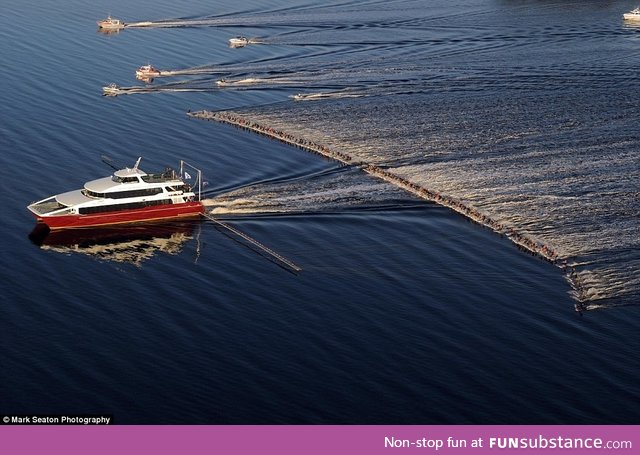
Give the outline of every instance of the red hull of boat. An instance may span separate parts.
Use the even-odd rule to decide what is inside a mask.
[[[201,202],[186,202],[188,203],[153,206],[134,210],[126,210],[84,215],[37,216],[37,221],[46,224],[51,230],[62,229],[105,226],[119,224],[146,222],[176,218],[182,218],[200,216],[204,211],[204,207]]]

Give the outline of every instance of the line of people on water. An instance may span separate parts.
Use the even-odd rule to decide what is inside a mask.
[[[369,164],[363,167],[368,173],[372,174],[391,182],[423,198],[433,201],[450,208],[481,224],[491,227],[495,231],[505,234],[515,242],[530,251],[540,255],[546,259],[555,262],[558,258],[557,252],[547,245],[532,239],[518,232],[514,229],[494,219],[474,208],[465,204],[459,200],[425,188],[398,175],[375,165]]]
[[[324,145],[302,138],[296,136],[286,132],[248,120],[242,116],[228,112],[223,112],[201,111],[190,115],[201,118],[220,121],[228,123],[260,133],[300,147],[305,149],[337,160],[347,164],[354,164],[350,155],[342,152],[333,150]]]
[[[370,174],[399,186],[422,198],[436,202],[453,210],[480,224],[487,226],[495,231],[508,236],[512,241],[526,250],[538,255],[551,262],[558,263],[558,254],[554,249],[547,245],[518,232],[513,228],[493,219],[487,215],[457,199],[426,188],[376,165],[370,164],[364,164],[362,169]],[[324,145],[295,136],[291,134],[250,120],[240,115],[223,111],[200,111],[189,115],[205,119],[225,122],[266,135],[337,160],[347,164],[362,164],[352,162],[352,157],[348,154],[330,149]],[[566,262],[557,264],[566,268]]]

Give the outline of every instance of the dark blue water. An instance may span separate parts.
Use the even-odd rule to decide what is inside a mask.
[[[42,2],[3,0],[0,21],[0,76],[2,80],[0,130],[3,207],[0,403],[1,413],[113,413],[117,423],[639,423],[638,248],[638,100],[632,95],[637,86],[640,30],[622,21],[622,14],[636,5],[620,2],[345,2],[319,7],[309,2],[135,2]],[[296,275],[209,221],[58,235],[31,234],[35,224],[25,207],[33,200],[77,187],[110,171],[99,159],[103,153],[128,166],[143,155],[142,169],[157,170],[184,158],[202,168],[209,183],[205,194],[215,214],[303,267]],[[564,270],[518,248],[507,238],[369,175],[356,166],[343,166],[300,149],[226,125],[187,118],[189,109],[230,109],[342,150],[463,200],[556,249],[581,278],[582,294]],[[95,22],[109,13],[126,21],[165,21],[108,35],[97,33]],[[182,74],[146,85],[133,78],[136,67],[147,63]],[[102,86],[111,82],[148,89],[116,98],[100,97]],[[226,39],[239,34],[259,38],[265,43],[230,50]],[[318,101],[293,102],[290,95],[328,93]],[[223,76],[233,83],[221,89],[214,82]]]

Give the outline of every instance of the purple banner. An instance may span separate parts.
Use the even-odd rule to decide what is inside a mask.
[[[93,426],[89,425],[69,426],[54,425],[42,426],[7,425],[0,428],[3,453],[20,454],[44,454],[51,453],[104,455],[109,454],[187,454],[191,455],[208,454],[297,454],[321,455],[352,454],[487,454],[536,454],[541,453],[594,454],[604,452],[633,454],[640,450],[639,426],[421,426],[180,426]]]

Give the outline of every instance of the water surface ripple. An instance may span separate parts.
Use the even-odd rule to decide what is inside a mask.
[[[1,326],[0,412],[4,414],[110,413],[118,424],[246,424],[409,424],[638,423],[638,316],[638,103],[637,96],[640,29],[622,21],[622,12],[636,6],[625,2],[507,2],[495,0],[433,1],[338,1],[323,5],[308,0],[158,1],[5,0],[0,18],[0,107],[0,132],[3,206],[0,322]],[[111,171],[99,160],[102,153],[129,167],[142,155],[142,169],[156,171],[183,158],[204,170],[209,211],[303,267],[298,275],[284,269],[209,221],[48,235],[38,232],[26,206],[31,201],[78,187]],[[362,171],[364,166],[340,164],[304,150],[224,124],[190,119],[184,113],[201,109],[233,111],[334,149],[461,200],[553,247],[575,270],[583,292],[574,291],[558,268],[519,249],[502,235]],[[152,23],[108,35],[97,32],[95,22],[109,13],[128,22]],[[147,62],[175,73],[148,83],[134,80],[134,70]],[[101,97],[101,87],[112,82],[137,89],[129,96]],[[227,40],[239,34],[261,41],[235,50]],[[589,308],[614,307],[606,311],[574,312],[576,298]]]

